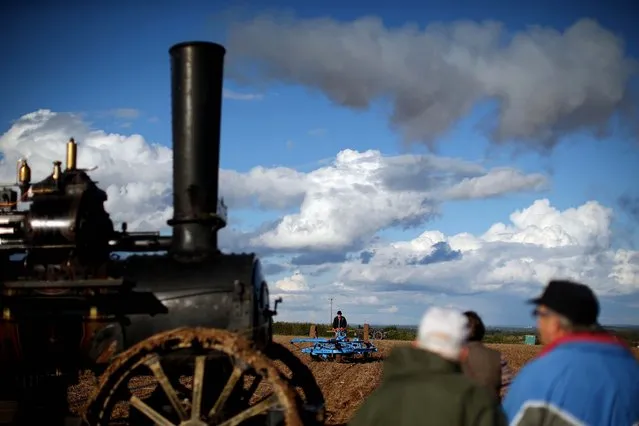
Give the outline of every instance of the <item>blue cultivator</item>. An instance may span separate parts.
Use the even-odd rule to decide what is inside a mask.
[[[377,352],[377,348],[371,343],[365,340],[361,340],[358,338],[348,339],[346,331],[338,331],[335,337],[331,338],[314,338],[310,337],[302,338],[295,338],[291,340],[291,344],[302,343],[314,343],[313,346],[302,348],[301,352],[309,354],[312,360],[334,360],[340,362],[347,358],[351,359],[358,357],[366,359],[370,357],[371,353]]]

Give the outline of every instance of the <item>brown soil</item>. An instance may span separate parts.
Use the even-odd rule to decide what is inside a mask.
[[[309,356],[298,351],[301,346],[297,347],[289,343],[293,336],[276,336],[275,341],[284,345],[306,363],[313,373],[325,397],[327,408],[327,425],[336,426],[342,426],[346,424],[369,394],[379,385],[382,376],[383,366],[383,358],[388,355],[394,346],[405,344],[408,342],[390,341],[374,341],[379,351],[370,361],[354,363],[348,362],[341,363],[326,361],[311,361]],[[519,344],[489,344],[488,346],[498,350],[503,353],[515,373],[541,350],[541,346],[530,346]],[[87,380],[70,389],[70,399],[71,405],[79,405],[86,397],[92,386],[92,380],[87,376]],[[634,351],[639,359],[639,350]]]
[[[287,346],[309,365],[325,397],[328,413],[328,425],[336,426],[343,425],[352,417],[366,397],[377,387],[381,379],[383,368],[383,359],[391,350],[395,346],[409,343],[408,342],[392,341],[374,341],[379,351],[376,361],[364,364],[342,364],[331,362],[311,362],[306,354],[301,354],[296,347],[289,343],[292,337],[288,336],[276,336],[275,340]],[[487,346],[495,349],[503,353],[514,373],[518,371],[541,351],[541,346],[532,346],[520,344],[488,344]],[[639,349],[633,349],[635,354],[639,360]]]
[[[300,353],[298,348],[289,343],[291,336],[276,336],[274,340],[285,345],[302,359],[310,368],[323,392],[327,406],[327,424],[334,426],[346,424],[356,411],[364,400],[379,384],[382,376],[383,366],[383,358],[388,355],[394,346],[407,344],[408,342],[382,340],[374,342],[379,351],[373,360],[363,363],[312,362],[306,354]],[[503,352],[514,370],[518,370],[540,350],[540,346],[529,346],[517,344],[510,345],[487,345]]]

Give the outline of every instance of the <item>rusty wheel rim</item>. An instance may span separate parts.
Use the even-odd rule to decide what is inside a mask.
[[[298,395],[298,403],[311,409],[314,414],[313,425],[322,425],[325,423],[326,411],[324,396],[311,371],[307,365],[302,362],[299,358],[279,343],[272,342],[267,348],[266,353],[271,360],[281,363],[285,367],[279,371],[287,378],[290,386],[295,390]]]
[[[126,351],[118,355],[98,380],[98,386],[87,406],[84,418],[89,425],[104,426],[109,424],[117,393],[122,391],[128,380],[135,376],[134,371],[140,367],[147,367],[158,382],[158,387],[164,394],[179,419],[177,423],[170,420],[136,396],[132,394],[128,402],[145,417],[160,426],[236,426],[273,408],[282,410],[285,426],[301,426],[302,422],[297,411],[295,392],[281,376],[269,358],[251,347],[250,342],[236,334],[225,330],[202,328],[181,328],[157,334],[135,345]],[[231,374],[210,410],[202,410],[202,396],[205,385],[204,378],[207,359],[206,354],[194,355],[193,389],[188,406],[179,398],[175,389],[163,370],[158,352],[167,354],[184,349],[197,348],[202,351],[217,352],[224,354],[231,360],[233,367]],[[256,376],[256,382],[263,381],[269,384],[273,390],[272,394],[234,415],[229,419],[219,419],[221,412],[230,395],[242,377],[249,372]]]

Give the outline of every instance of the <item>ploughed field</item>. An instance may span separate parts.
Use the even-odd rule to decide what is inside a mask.
[[[274,340],[284,345],[306,364],[311,370],[325,397],[327,408],[327,424],[334,426],[346,424],[369,394],[377,387],[381,380],[383,367],[383,358],[388,355],[394,346],[409,344],[405,341],[379,340],[374,342],[379,351],[370,360],[362,362],[345,362],[341,363],[326,361],[315,362],[310,360],[309,356],[300,352],[299,349],[307,345],[303,344],[296,346],[288,342],[295,336],[275,336]],[[487,346],[498,350],[505,355],[512,369],[515,373],[525,364],[539,353],[541,346],[532,346],[520,344],[488,344]],[[86,380],[69,389],[69,402],[72,408],[82,405],[94,382],[88,375]],[[151,376],[133,379],[139,382],[134,385],[137,389],[135,393],[147,393],[157,386]],[[122,417],[127,418],[128,407],[122,407]],[[639,349],[633,349],[636,355],[639,359]],[[184,377],[180,380],[190,382],[190,378]]]
[[[358,363],[312,362],[309,356],[300,352],[289,341],[294,337],[290,336],[276,336],[275,340],[296,353],[310,368],[324,394],[327,406],[327,425],[343,425],[351,418],[364,400],[379,384],[381,380],[383,367],[383,358],[388,355],[394,346],[409,344],[409,342],[403,341],[381,340],[374,341],[379,351],[370,361]],[[505,355],[514,371],[518,370],[541,350],[541,346],[531,346],[520,344],[489,344],[488,346],[500,351]]]

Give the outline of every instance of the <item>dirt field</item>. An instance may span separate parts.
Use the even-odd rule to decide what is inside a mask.
[[[383,367],[383,358],[387,356],[394,346],[408,344],[408,342],[383,340],[374,342],[379,351],[370,362],[360,363],[311,362],[309,356],[300,352],[299,348],[289,343],[293,336],[276,336],[275,341],[285,346],[301,359],[311,370],[324,395],[327,406],[327,425],[336,426],[342,426],[346,424],[369,394],[379,385],[381,379]],[[498,350],[503,353],[515,373],[541,350],[541,346],[529,346],[521,344],[489,344],[488,346]],[[88,380],[70,389],[70,402],[72,406],[80,406],[91,388],[91,384]],[[146,382],[139,385],[141,390],[146,388],[150,382],[146,379],[139,378]],[[639,359],[639,350],[635,349],[635,354]],[[150,391],[156,385],[151,385]]]
[[[379,350],[375,361],[358,364],[323,362],[309,362],[308,356],[299,352],[290,342],[292,336],[276,336],[274,340],[285,345],[309,365],[325,397],[327,405],[327,419],[329,425],[343,425],[351,418],[365,398],[377,387],[381,379],[383,359],[394,346],[409,343],[398,341],[374,341]],[[514,371],[518,371],[525,363],[531,359],[541,350],[541,346],[530,346],[518,344],[506,345],[487,345],[504,353]]]
[[[328,424],[333,426],[344,425],[352,416],[366,397],[377,387],[381,379],[382,369],[382,358],[387,355],[394,346],[409,343],[398,341],[374,341],[380,351],[375,362],[359,364],[341,364],[329,362],[308,362],[308,356],[299,352],[292,344],[288,343],[292,337],[288,336],[276,336],[275,340],[292,350],[309,365],[316,379],[322,390],[327,403],[328,417]],[[531,346],[520,344],[489,344],[488,346],[502,352],[505,356],[514,372],[519,370],[541,350],[541,346]],[[639,350],[633,349],[635,354],[639,360]]]

